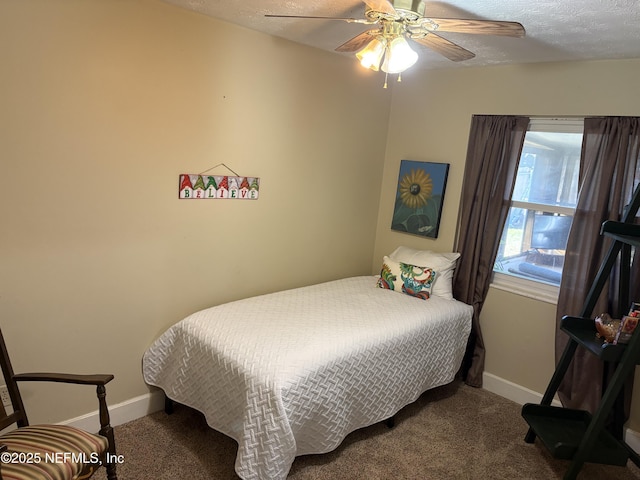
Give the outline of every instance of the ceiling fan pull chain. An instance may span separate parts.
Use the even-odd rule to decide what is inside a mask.
[[[385,81],[383,87],[385,90],[388,86],[387,80],[388,78],[388,73],[385,72]]]

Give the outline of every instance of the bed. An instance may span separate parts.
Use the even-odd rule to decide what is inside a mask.
[[[170,328],[152,344],[143,356],[143,377],[148,384],[162,389],[168,398],[203,412],[209,426],[235,439],[239,445],[234,469],[243,480],[285,479],[296,455],[331,452],[352,431],[387,419],[416,399],[425,391],[451,382],[460,366],[471,326],[472,307],[452,299],[449,281],[443,267],[439,273],[433,268],[429,275],[438,279],[417,295],[409,288],[384,284],[389,275],[353,277],[254,297],[217,306],[194,313]],[[384,267],[392,263],[395,268],[408,264],[385,257]]]

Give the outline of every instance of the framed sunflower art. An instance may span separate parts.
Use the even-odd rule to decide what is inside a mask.
[[[390,229],[437,239],[449,167],[450,164],[401,160],[394,211]]]

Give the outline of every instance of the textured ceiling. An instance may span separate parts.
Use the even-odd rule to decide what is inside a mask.
[[[425,15],[435,17],[464,18],[517,21],[526,28],[526,38],[513,38],[466,34],[440,33],[443,37],[475,53],[475,58],[462,62],[453,62],[424,47],[414,44],[420,56],[418,65],[423,68],[441,68],[539,62],[607,59],[640,58],[640,0],[451,0],[446,2],[426,1]],[[364,25],[314,19],[298,19],[264,18],[265,14],[300,15],[363,18],[365,6],[361,0],[308,0],[304,1],[280,0],[162,0],[169,3],[248,28],[326,50],[331,51],[351,38],[372,27]]]

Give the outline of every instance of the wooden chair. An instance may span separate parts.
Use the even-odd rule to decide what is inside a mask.
[[[36,479],[77,480],[90,478],[101,465],[106,466],[108,480],[117,480],[115,443],[107,406],[105,385],[113,379],[113,375],[107,374],[82,375],[47,373],[30,373],[14,374],[4,339],[0,330],[0,364],[11,401],[13,411],[8,413],[0,401],[0,431],[8,430],[0,435],[0,478],[37,480]],[[67,425],[29,425],[17,383],[26,381],[46,381],[96,386],[99,408],[100,429],[98,436]],[[6,429],[15,424],[15,429]]]

